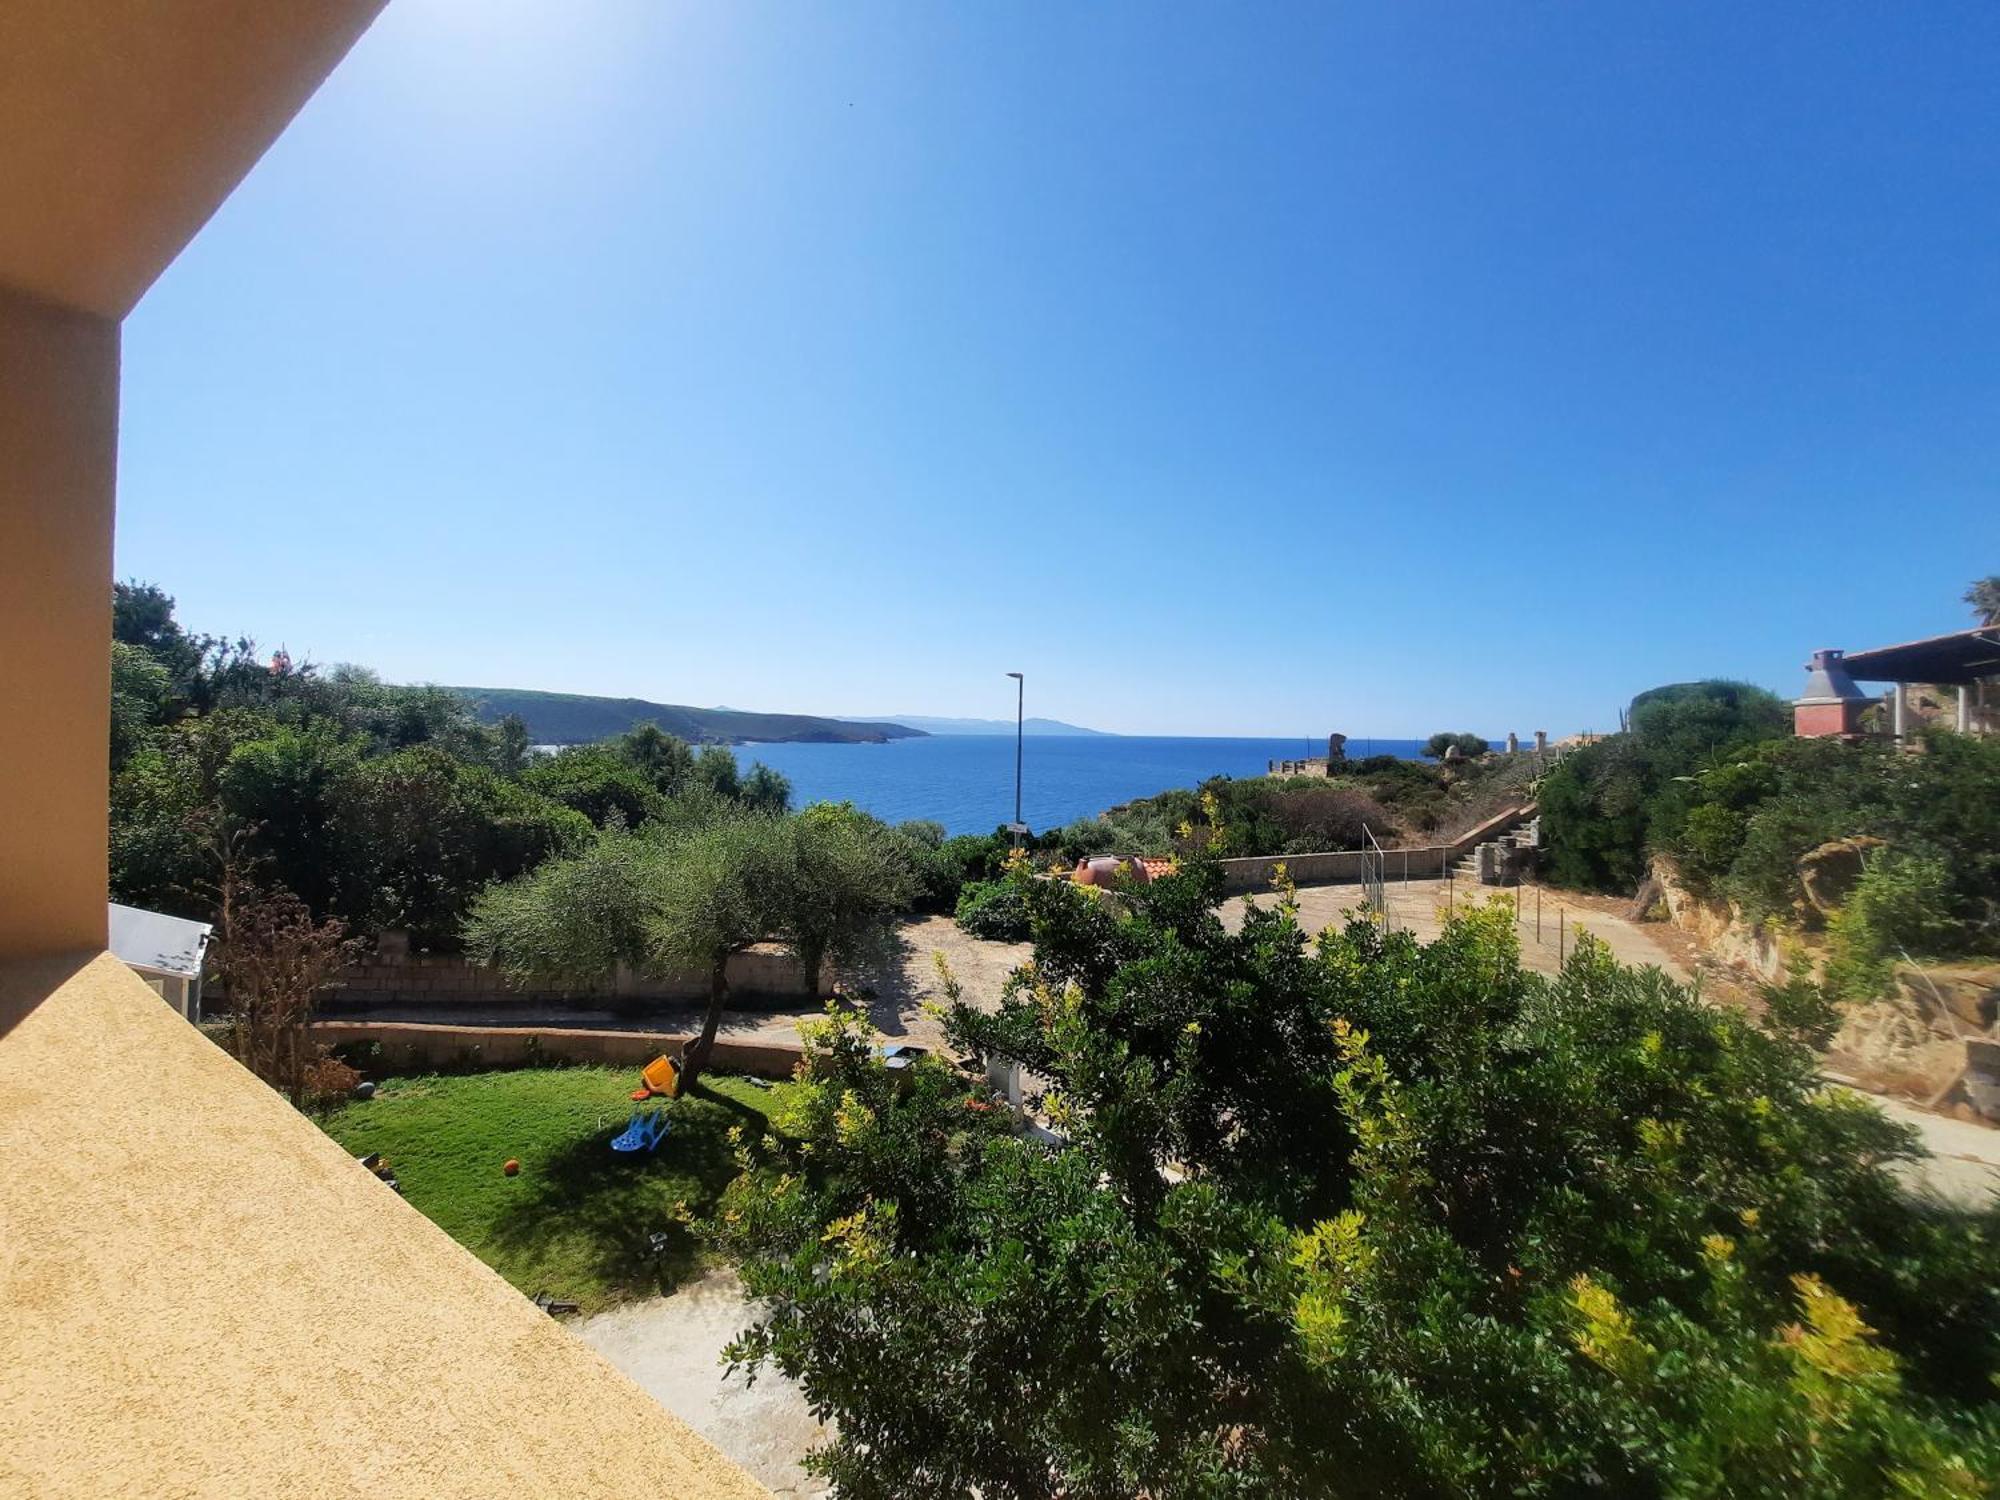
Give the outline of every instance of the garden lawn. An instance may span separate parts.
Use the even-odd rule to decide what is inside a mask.
[[[738,1077],[705,1076],[690,1097],[635,1106],[628,1096],[637,1083],[636,1069],[567,1067],[387,1079],[372,1100],[349,1102],[320,1119],[328,1134],[357,1155],[380,1152],[412,1204],[529,1297],[546,1290],[591,1312],[624,1300],[670,1290],[698,1268],[700,1248],[676,1207],[704,1216],[738,1170],[728,1130],[739,1123],[755,1143],[784,1084],[764,1088]],[[611,1152],[608,1144],[638,1107],[666,1110],[674,1128],[653,1154],[633,1157]],[[670,1236],[666,1254],[652,1257],[648,1241],[655,1230]],[[520,1162],[519,1176],[506,1177],[502,1165],[512,1157]]]

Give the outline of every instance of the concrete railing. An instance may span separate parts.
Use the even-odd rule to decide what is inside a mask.
[[[1357,882],[1363,878],[1365,862],[1373,855],[1367,850],[1346,850],[1298,854],[1222,859],[1226,890],[1233,894],[1268,888],[1280,864],[1284,865],[1291,880],[1300,885]],[[1536,805],[1531,803],[1507,809],[1447,843],[1382,851],[1382,878],[1389,880],[1443,878],[1451,866],[1466,853],[1533,818]]]

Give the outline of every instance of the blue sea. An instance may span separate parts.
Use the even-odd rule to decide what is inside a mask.
[[[1015,742],[1014,736],[938,735],[879,744],[746,744],[735,750],[742,767],[761,760],[791,779],[796,806],[822,800],[848,800],[891,823],[923,818],[941,823],[950,834],[990,832],[1013,817]],[[1303,739],[1031,736],[1026,739],[1023,769],[1023,818],[1037,832],[1170,788],[1189,787],[1216,774],[1244,777],[1264,775],[1269,760],[1325,754],[1324,740],[1311,747]],[[1346,749],[1351,760],[1381,753],[1416,759],[1421,741],[1349,739]]]

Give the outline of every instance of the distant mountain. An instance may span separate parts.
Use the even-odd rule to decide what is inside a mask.
[[[990,735],[1015,733],[1016,723],[1012,720],[944,717],[917,715],[890,716],[894,723],[905,725],[932,735]],[[1047,736],[1104,736],[1104,732],[1051,719],[1028,717],[1023,724],[1024,734]]]
[[[780,742],[869,743],[924,736],[925,730],[897,723],[840,719],[804,715],[701,708],[635,699],[499,688],[457,687],[448,689],[470,700],[479,719],[492,724],[509,714],[520,715],[534,744],[586,744],[627,732],[640,722],[653,721],[663,730],[694,743],[776,743]]]

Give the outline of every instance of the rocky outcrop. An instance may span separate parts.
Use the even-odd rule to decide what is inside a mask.
[[[1822,916],[1829,915],[1845,903],[1864,873],[1869,856],[1876,850],[1887,846],[1884,840],[1870,836],[1858,836],[1825,842],[1801,856],[1797,864],[1797,872],[1809,904]]]
[[[1828,1063],[1833,1069],[1873,1090],[1929,1103],[1948,1091],[1965,1068],[1965,1043],[1937,1029],[1901,998],[1849,1005],[1844,1009],[1842,1024],[1828,1048]]]
[[[1846,1005],[1826,1057],[1828,1068],[1874,1090],[1932,1105],[1955,1098],[1987,1118],[2000,1122],[2000,963],[1921,964],[1905,962],[1894,965],[1888,992],[1874,1000]],[[1673,924],[1697,940],[1706,962],[1733,970],[1751,982],[1778,982],[1797,961],[1817,972],[1824,955],[1819,940],[1796,927],[1748,921],[1730,902],[1695,895],[1683,885],[1670,862],[1656,859],[1652,873]],[[1851,893],[1869,854],[1882,841],[1858,837],[1824,844],[1800,860],[1800,876],[1813,910],[1828,915]]]
[[[1684,885],[1671,861],[1655,858],[1650,879],[1667,908],[1670,923],[1695,937],[1706,959],[1723,967],[1737,970],[1756,982],[1778,982],[1785,977],[1789,956],[1782,929],[1772,924],[1750,922],[1730,901],[1698,896]]]
[[[1987,1034],[2000,1016],[2000,964],[1926,964],[1898,963],[1893,970],[1893,980],[1899,999],[1914,1011],[1931,1016],[1959,1033]]]

